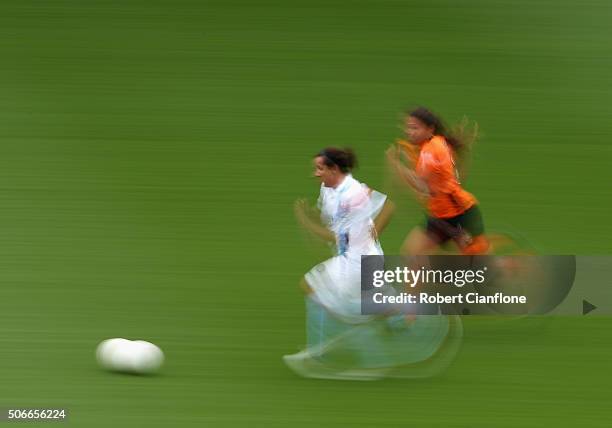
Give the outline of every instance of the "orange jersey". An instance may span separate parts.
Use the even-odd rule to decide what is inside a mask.
[[[462,214],[478,202],[474,196],[462,188],[458,180],[452,149],[442,136],[435,136],[422,144],[416,162],[415,172],[427,185],[430,193],[427,203],[427,207],[431,216],[438,218],[450,218]]]

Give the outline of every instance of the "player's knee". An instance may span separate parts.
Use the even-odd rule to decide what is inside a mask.
[[[423,230],[418,229],[412,231],[406,240],[403,244],[401,248],[401,255],[422,255],[431,254],[433,250],[438,244]]]

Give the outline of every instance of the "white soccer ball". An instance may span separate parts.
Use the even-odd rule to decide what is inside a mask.
[[[119,348],[127,346],[126,344],[131,341],[121,338],[115,338],[102,341],[98,346],[96,352],[96,358],[98,362],[103,368],[108,369],[112,369],[112,366],[111,362],[114,354]]]
[[[149,374],[154,373],[159,370],[163,363],[164,359],[164,355],[160,348],[153,344],[142,340],[133,341],[120,338],[115,338],[103,341],[98,346],[96,352],[96,357],[99,364],[105,369],[119,372],[143,374]]]

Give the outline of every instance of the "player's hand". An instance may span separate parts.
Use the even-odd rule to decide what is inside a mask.
[[[402,149],[398,144],[397,147],[397,152],[398,158],[401,163],[402,160],[405,165],[412,165],[413,167],[413,162],[408,155],[406,151]]]
[[[303,198],[297,199],[294,204],[294,212],[297,219],[302,225],[304,225],[308,222],[308,218],[309,219],[307,214],[308,206],[306,199]]]
[[[392,145],[385,152],[387,163],[390,167],[396,174],[400,175],[403,166],[400,160],[400,156],[399,147]]]
[[[387,158],[388,163],[394,166],[399,162],[400,152],[400,148],[396,145],[390,145],[385,152],[386,160]]]

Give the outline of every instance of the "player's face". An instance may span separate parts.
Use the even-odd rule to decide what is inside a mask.
[[[314,166],[314,173],[315,177],[319,178],[321,182],[324,186],[329,187],[333,187],[337,180],[337,167],[330,167],[325,164],[323,157],[320,156],[315,158],[313,162]]]
[[[409,141],[415,144],[419,144],[428,140],[434,135],[434,128],[427,125],[417,118],[411,116],[407,116],[405,124],[405,129],[406,135]]]

